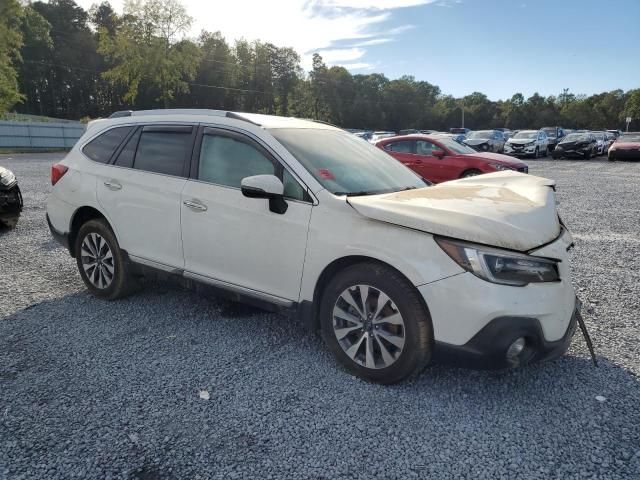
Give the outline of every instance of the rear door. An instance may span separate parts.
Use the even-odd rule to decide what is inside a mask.
[[[180,226],[181,194],[184,187],[196,131],[195,125],[173,125],[138,125],[123,143],[109,165],[104,165],[98,173],[97,186],[97,197],[115,231],[121,247],[136,261],[167,269],[182,268],[184,264]]]
[[[185,275],[194,278],[282,304],[298,301],[310,219],[313,204],[306,188],[269,150],[256,139],[243,132],[225,128],[203,127],[198,137],[190,174],[182,195],[182,232],[185,260]],[[268,199],[246,198],[241,191],[241,180],[245,177],[263,174],[275,175],[283,181],[287,210],[283,213],[270,212]]]

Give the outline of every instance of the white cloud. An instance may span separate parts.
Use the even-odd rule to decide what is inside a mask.
[[[201,30],[220,31],[231,44],[235,39],[259,40],[293,48],[303,56],[303,68],[309,69],[313,52],[320,52],[326,63],[357,60],[367,53],[361,47],[386,43],[414,26],[402,25],[385,29],[385,23],[390,20],[394,9],[444,2],[457,2],[457,0],[280,0],[273,2],[257,0],[208,1],[202,0],[181,0],[195,21],[189,36],[196,37]],[[116,11],[122,11],[123,0],[110,0]],[[98,0],[76,0],[86,9]],[[336,48],[336,42],[355,42],[348,48]]]
[[[340,64],[336,65],[346,68],[348,70],[371,70],[375,68],[375,65],[369,63],[363,62],[355,62],[357,63],[352,63]]]
[[[345,48],[343,49],[337,49],[321,50],[317,52],[321,55],[325,63],[334,64],[338,62],[352,61],[361,58],[365,54],[365,50],[361,48]]]

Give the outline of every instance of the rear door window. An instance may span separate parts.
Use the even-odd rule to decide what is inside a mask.
[[[120,127],[116,127],[108,130],[91,141],[83,147],[82,152],[92,160],[101,163],[108,163],[114,153],[128,134],[129,134],[134,127],[132,126],[124,126]]]
[[[386,144],[384,148],[386,150],[401,153],[413,153],[412,142],[410,141],[397,141],[399,142],[394,142]]]
[[[191,156],[192,147],[193,127],[189,126],[145,126],[140,135],[133,165],[135,169],[167,175],[176,176],[183,176],[185,163]]]

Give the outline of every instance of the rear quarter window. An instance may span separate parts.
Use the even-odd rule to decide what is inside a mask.
[[[124,126],[120,127],[116,127],[108,130],[92,140],[82,148],[82,152],[92,160],[101,163],[108,163],[114,153],[125,138],[131,131],[135,127],[131,126]]]

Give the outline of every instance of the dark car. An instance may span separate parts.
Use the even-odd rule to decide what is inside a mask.
[[[552,156],[554,159],[563,158],[571,158],[578,157],[588,159],[597,152],[597,141],[595,137],[592,133],[587,132],[583,133],[572,133],[563,137],[552,152]]]
[[[528,173],[528,167],[526,163],[508,156],[489,152],[481,153],[442,135],[410,135],[383,139],[375,144],[424,178],[435,183],[504,170],[510,170]]]
[[[0,167],[0,227],[12,228],[16,225],[23,207],[23,201],[16,177],[13,173],[4,167]]]
[[[465,134],[465,135],[470,132],[470,129],[462,127],[455,127],[449,129],[449,133],[458,134]]]
[[[477,151],[481,151],[501,153],[504,151],[505,138],[502,132],[498,130],[480,130],[468,133],[466,137],[463,141],[465,144]]]
[[[554,127],[545,127],[541,129],[545,132],[548,138],[549,143],[548,144],[549,151],[552,151],[556,146],[566,135],[563,128],[558,126]]]
[[[627,132],[621,134],[611,146],[608,152],[608,159],[612,161],[620,159],[640,159],[640,132]]]

